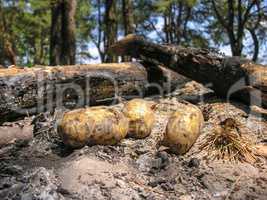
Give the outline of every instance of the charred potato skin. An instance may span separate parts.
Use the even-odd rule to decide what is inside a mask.
[[[171,115],[168,122],[162,143],[165,146],[169,147],[171,152],[180,155],[182,155],[189,151],[189,150],[196,141],[200,134],[204,123],[204,119],[202,113],[196,106],[192,105],[184,105],[186,106],[182,107],[173,113]]]
[[[129,124],[128,137],[137,138],[135,139],[140,139],[148,137],[151,133],[155,120],[155,116],[154,112],[152,108],[153,103],[142,99],[135,99],[126,103],[124,106],[123,112],[128,119],[129,120]]]
[[[112,108],[104,107],[93,107],[91,108],[81,109],[65,113],[62,119],[58,125],[58,132],[61,137],[64,144],[73,148],[80,148],[86,145],[94,145],[98,144],[103,145],[113,145],[117,143],[122,139],[126,137],[128,130],[129,125],[128,120],[121,112],[116,110]]]

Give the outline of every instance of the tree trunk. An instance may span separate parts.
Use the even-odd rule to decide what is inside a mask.
[[[122,9],[123,15],[124,33],[126,37],[129,33],[130,34],[134,33],[134,26],[133,9],[133,4],[132,0],[122,0]],[[131,61],[131,57],[127,56],[123,56],[122,59],[123,62],[130,61]]]
[[[118,62],[118,57],[116,56],[111,52],[107,52],[110,46],[114,44],[117,40],[117,20],[116,13],[116,1],[114,0],[106,0],[105,3],[105,50],[107,53],[106,57],[105,62],[109,63],[112,62]]]
[[[0,41],[0,64],[3,64],[4,66],[6,59],[8,62],[8,64],[15,65],[16,65],[16,55],[14,46],[15,46],[13,41],[12,36],[10,29],[10,27],[8,23],[4,12],[2,7],[3,7],[2,2],[0,2],[0,34],[1,32]]]
[[[229,99],[233,97],[243,101],[245,103],[267,107],[267,70],[266,66],[259,65],[254,63],[249,60],[238,57],[223,57],[204,49],[186,48],[177,46],[159,45],[146,41],[141,37],[133,35],[129,35],[124,39],[120,41],[111,48],[111,50],[119,55],[130,55],[136,58],[140,58],[157,64],[161,64],[179,73],[204,84],[208,84],[219,96]]]
[[[87,65],[60,66],[56,67],[31,68],[17,69],[19,68],[1,69],[0,72],[0,121],[4,121],[24,115],[42,112],[47,110],[51,111],[56,107],[62,107],[62,106],[70,108],[79,107],[86,105],[94,105],[101,104],[108,100],[112,100],[118,96],[126,96],[138,94],[138,91],[144,92],[144,87],[147,82],[147,74],[145,69],[139,63],[127,63],[123,64],[109,64]]]
[[[50,52],[50,65],[54,66],[55,65],[71,65],[75,64],[76,45],[75,36],[75,31],[76,27],[75,22],[76,4],[76,0],[58,0],[52,4],[52,17],[51,21]]]
[[[62,40],[61,39],[61,21],[62,5],[61,1],[57,1],[52,4],[51,17],[51,21],[50,40],[50,65],[54,66],[56,65],[60,65],[60,60],[61,44]]]
[[[62,44],[61,53],[61,64],[64,65],[71,65],[75,64],[76,45],[75,34],[76,25],[75,24],[75,16],[77,3],[76,0],[64,0],[62,11],[62,20],[61,35],[62,41],[61,46]]]
[[[146,67],[148,67],[149,77],[145,68],[140,63],[121,63],[119,64],[109,64],[81,65],[33,68],[26,68],[22,69],[18,68],[0,69],[0,123],[6,121],[16,119],[21,116],[48,111],[53,111],[54,108],[66,107],[71,109],[77,107],[81,107],[85,105],[97,105],[109,103],[121,96],[126,99],[130,99],[136,97],[143,97],[148,93],[150,94],[152,90],[156,93],[169,92],[178,84],[183,83],[181,77],[176,73],[168,69],[156,67],[146,62]],[[156,89],[160,89],[160,91],[155,91]]]
[[[7,38],[5,42],[4,40],[4,56],[7,57],[7,58],[9,61],[11,65],[16,65],[16,55],[14,50],[13,45]]]
[[[254,51],[252,59],[255,63],[256,62],[258,58],[259,50],[259,41],[257,35],[258,34],[256,34],[254,29],[248,29],[250,33],[253,40],[254,46]]]

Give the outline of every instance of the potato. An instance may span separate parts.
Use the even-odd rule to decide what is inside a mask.
[[[117,143],[122,139],[126,137],[128,130],[128,120],[121,112],[114,109],[114,108],[105,107],[93,107],[84,109],[80,109],[68,112],[64,114],[62,119],[58,125],[58,132],[62,139],[64,143],[68,146],[75,148],[79,148],[88,145],[100,144],[103,145],[112,145]]]
[[[155,119],[155,115],[153,110],[152,109],[152,102],[140,99],[134,99],[132,100],[127,102],[124,106],[123,112],[128,119],[129,119],[129,127],[128,136],[131,137],[139,139],[144,138],[150,135]]]
[[[174,113],[172,113],[168,121],[165,133],[164,134],[164,138],[162,142],[163,145],[169,147],[171,152],[172,152],[179,155],[184,154],[188,151],[195,142],[199,136],[203,125],[204,121],[202,113],[196,106],[192,105],[183,105],[177,109]]]

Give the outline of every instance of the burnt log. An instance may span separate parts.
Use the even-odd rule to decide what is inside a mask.
[[[147,76],[149,84],[147,86],[146,91],[146,95],[161,95],[161,96],[167,93],[169,93],[185,85],[190,80],[184,76],[181,75],[176,72],[161,65],[157,65],[151,62],[143,61],[141,63],[146,69],[148,77]]]
[[[247,104],[267,107],[267,70],[266,66],[254,63],[250,60],[238,57],[227,57],[219,53],[206,49],[191,48],[171,45],[161,45],[146,41],[143,37],[134,35],[128,35],[128,36],[115,44],[109,49],[118,55],[131,56],[156,65],[163,65],[168,68],[189,78],[197,81],[205,85],[214,90],[217,95],[226,99],[229,100],[233,98],[240,100]]]
[[[48,67],[34,68],[20,68],[0,69],[0,122],[12,120],[18,117],[47,111],[51,111],[55,108],[63,107],[72,109],[86,105],[96,105],[111,102],[119,96],[125,96],[140,95],[139,93],[144,92],[147,81],[147,73],[140,63],[126,63],[122,64],[108,64],[84,65]]]
[[[168,80],[169,85],[175,85],[179,76],[170,70],[159,70],[154,73],[160,73],[160,79],[156,78],[153,81],[153,77],[148,80],[147,72],[143,65],[137,63],[103,64],[82,65],[49,67],[47,66],[28,68],[14,67],[6,69],[0,69],[0,123],[15,120],[19,117],[48,111],[52,111],[56,108],[63,108],[72,109],[85,106],[92,106],[116,103],[121,99],[130,99],[136,97],[143,97],[147,92],[152,83],[156,83],[163,86],[163,90],[168,92],[168,88],[163,85]]]

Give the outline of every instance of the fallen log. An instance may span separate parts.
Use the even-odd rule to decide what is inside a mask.
[[[86,65],[66,66],[31,68],[21,68],[0,69],[0,121],[2,122],[14,119],[20,116],[48,111],[52,111],[56,107],[66,107],[71,109],[81,107],[85,105],[96,105],[112,101],[119,96],[141,95],[140,93],[144,92],[147,81],[147,71],[138,63],[125,63],[123,64],[108,64]]]
[[[191,81],[189,79],[184,76],[181,75],[176,72],[161,65],[157,65],[151,62],[144,61],[140,63],[146,68],[146,69],[148,77],[148,81],[150,84],[148,89],[147,87],[147,94],[158,94],[163,95],[163,93],[169,93],[178,88],[184,86],[187,82]]]
[[[201,83],[205,84],[215,91],[217,95],[228,99],[235,98],[240,100],[248,104],[259,105],[267,108],[267,70],[266,66],[253,63],[249,60],[238,57],[225,57],[218,53],[206,49],[188,48],[170,45],[160,45],[147,41],[142,37],[134,35],[128,35],[127,37],[118,42],[109,49],[118,55],[127,55],[159,65],[163,65],[185,76]]]
[[[146,69],[140,63],[121,63],[119,64],[101,64],[87,65],[65,66],[49,67],[45,66],[32,68],[24,68],[14,67],[6,69],[0,69],[0,123],[16,119],[21,116],[29,115],[46,111],[52,111],[56,108],[66,107],[72,109],[89,105],[99,105],[116,102],[121,98],[130,99],[136,97],[143,97],[153,82],[157,83],[164,86],[162,90],[169,90],[163,84],[167,81],[171,86],[177,83],[176,79],[180,77],[169,69],[159,70],[154,74],[160,73],[160,79],[158,79],[159,75],[153,80],[150,76],[149,81]]]

